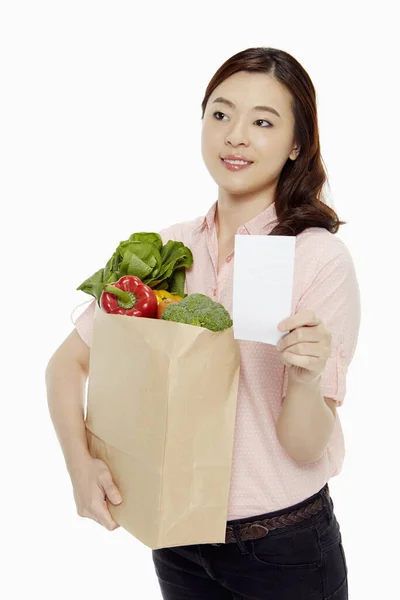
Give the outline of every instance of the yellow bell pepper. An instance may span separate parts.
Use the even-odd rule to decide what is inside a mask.
[[[178,295],[172,294],[166,290],[153,290],[157,298],[157,301],[159,305],[163,300],[168,299],[178,301],[182,299],[182,297]]]
[[[170,304],[182,300],[181,296],[173,294],[165,290],[153,290],[156,296],[157,300],[157,319],[161,319],[164,309]]]

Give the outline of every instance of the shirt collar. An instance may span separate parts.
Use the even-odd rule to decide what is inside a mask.
[[[272,229],[278,223],[275,206],[275,201],[272,204],[250,220],[238,228],[237,233],[247,233],[253,235],[261,235],[265,234],[268,228]],[[212,204],[207,213],[202,219],[198,228],[199,233],[203,231],[207,226],[210,232],[215,225],[215,217],[218,200]]]

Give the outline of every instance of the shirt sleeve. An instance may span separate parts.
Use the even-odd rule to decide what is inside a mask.
[[[92,342],[92,333],[96,302],[98,301],[96,301],[95,297],[79,316],[76,315],[76,311],[82,304],[78,305],[73,311],[71,318],[72,322],[81,338],[87,345],[90,349]],[[169,239],[176,241],[175,236],[175,225],[163,229],[158,232],[162,239],[163,245],[165,245]]]
[[[92,333],[93,323],[95,311],[96,301],[95,297],[93,299],[85,309],[79,316],[76,316],[76,310],[80,305],[75,308],[71,316],[72,322],[81,338],[86,344],[90,349],[92,341]]]
[[[332,352],[326,363],[321,382],[321,389],[324,397],[329,397],[335,400],[337,407],[342,405],[346,394],[346,375],[356,349],[359,331],[361,314],[359,286],[352,257],[342,240],[341,243],[334,246],[335,250],[323,261],[314,280],[298,301],[295,313],[310,309],[321,319],[325,326],[332,333]],[[282,398],[286,395],[288,382],[288,372],[285,364]]]

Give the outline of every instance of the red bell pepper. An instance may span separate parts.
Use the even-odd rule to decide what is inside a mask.
[[[152,288],[144,284],[138,277],[134,276],[124,275],[116,283],[105,285],[100,300],[100,305],[107,313],[150,318],[156,318],[158,305],[157,298]]]

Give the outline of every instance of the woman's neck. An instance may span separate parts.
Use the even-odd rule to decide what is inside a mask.
[[[252,202],[235,202],[218,199],[217,203],[215,219],[217,234],[219,240],[229,240],[235,235],[238,228],[246,223],[259,214],[269,206],[271,205],[273,201],[267,201],[265,199],[258,199]]]

